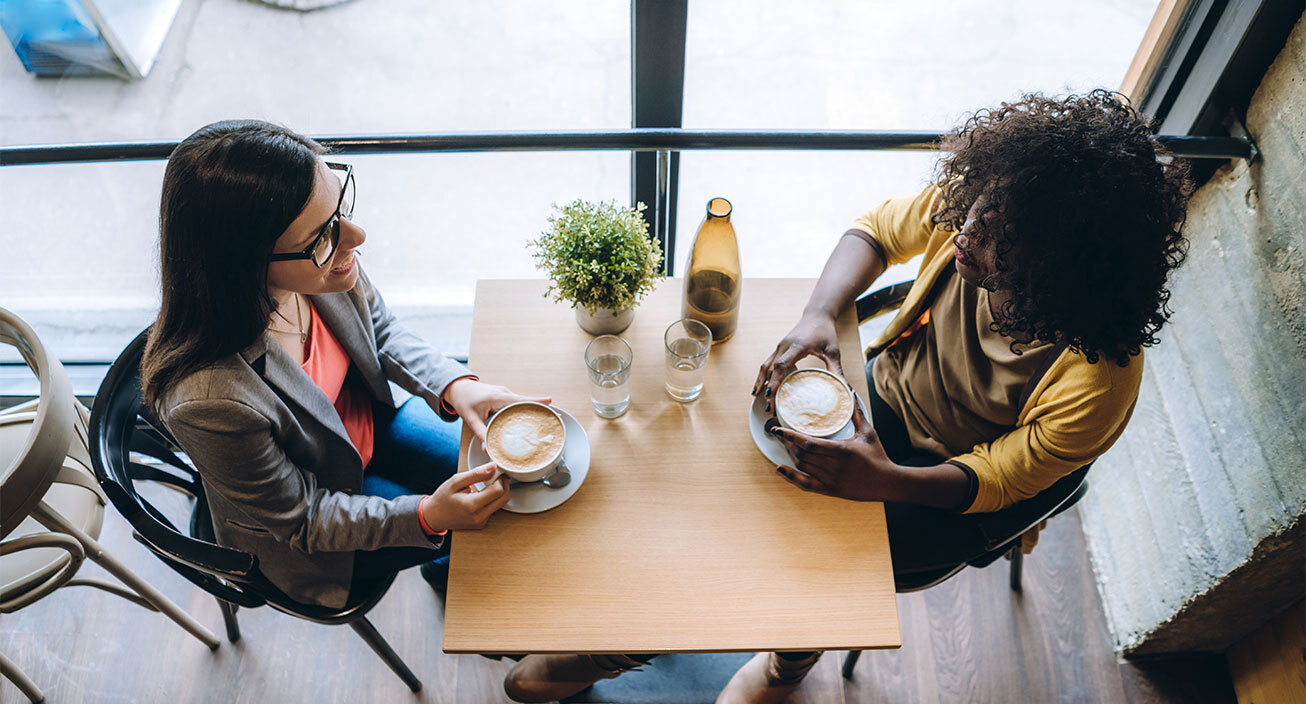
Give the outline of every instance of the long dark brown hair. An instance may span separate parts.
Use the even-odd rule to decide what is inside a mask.
[[[183,378],[252,344],[264,330],[276,304],[267,291],[268,259],[277,240],[305,207],[313,191],[318,156],[325,150],[316,142],[280,126],[257,120],[222,121],[203,127],[182,141],[170,156],[164,175],[160,211],[161,308],[149,336],[140,371],[144,401],[157,411],[166,393]]]

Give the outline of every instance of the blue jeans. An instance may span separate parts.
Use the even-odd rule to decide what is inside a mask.
[[[422,398],[410,398],[398,410],[379,403],[373,405],[374,435],[374,453],[365,470],[361,493],[390,499],[413,494],[430,494],[457,471],[462,422],[445,423]],[[391,573],[430,561],[448,560],[450,536],[440,549],[403,546],[356,552],[353,582],[360,583],[386,577]]]

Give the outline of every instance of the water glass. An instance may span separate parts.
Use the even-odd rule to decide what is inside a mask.
[[[706,366],[712,343],[712,333],[704,323],[691,319],[682,319],[669,326],[664,335],[667,374],[666,389],[668,395],[676,401],[685,402],[693,401],[700,395],[704,384]]]
[[[591,384],[591,401],[597,415],[606,418],[614,418],[623,414],[628,408],[630,395],[628,382],[630,378],[633,355],[630,345],[622,338],[614,335],[604,335],[595,338],[585,348],[584,356]]]

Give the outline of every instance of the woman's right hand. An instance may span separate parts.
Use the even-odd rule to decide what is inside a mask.
[[[494,462],[490,462],[465,472],[456,473],[445,482],[421,504],[424,519],[431,530],[477,530],[484,527],[492,514],[504,506],[509,501],[508,476],[501,476],[481,491],[476,491],[472,485],[482,482],[488,482],[498,470]]]
[[[767,399],[767,412],[772,410],[771,398],[779,384],[799,360],[809,355],[815,355],[822,358],[829,370],[843,377],[837,333],[834,318],[824,313],[810,312],[805,314],[790,332],[780,341],[775,350],[762,364],[751,393],[754,397],[763,393]]]

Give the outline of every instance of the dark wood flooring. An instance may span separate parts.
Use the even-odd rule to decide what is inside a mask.
[[[424,683],[424,691],[413,696],[349,628],[314,625],[265,608],[239,612],[244,639],[211,651],[163,617],[104,593],[80,587],[66,588],[18,613],[0,616],[0,650],[36,681],[52,704],[167,702],[263,702],[321,704],[336,702],[464,702],[476,704],[506,701],[500,683],[510,664],[441,652],[442,605],[414,569],[400,575],[388,596],[372,611],[371,620]],[[839,675],[843,653],[828,653],[792,700],[796,704],[899,702],[921,703],[984,702],[1234,702],[1235,696],[1224,657],[1202,656],[1143,663],[1120,663],[1112,652],[1075,510],[1052,521],[1034,554],[1026,558],[1023,593],[1008,590],[1006,560],[982,570],[969,569],[930,591],[899,596],[904,648],[864,653],[850,682]],[[126,524],[109,508],[100,542],[220,636],[223,626],[215,601],[172,572],[132,539]],[[11,684],[0,679],[0,703],[25,701]],[[102,570],[87,561],[82,573],[103,576]],[[184,508],[180,498],[158,498]]]

